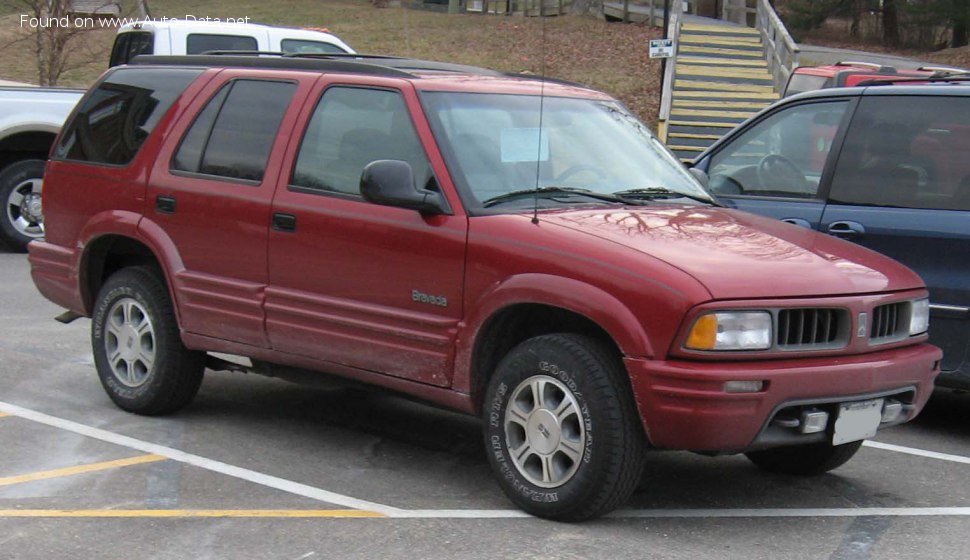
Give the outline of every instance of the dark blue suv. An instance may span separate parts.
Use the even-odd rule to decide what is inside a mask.
[[[931,342],[944,349],[943,370],[937,385],[970,390],[970,164],[970,85],[949,82],[923,85],[884,85],[816,91],[784,99],[747,121],[700,154],[692,166],[708,174],[710,188],[728,206],[776,218],[850,240],[896,259],[922,275],[931,294]],[[853,274],[851,263],[846,263],[846,275]]]

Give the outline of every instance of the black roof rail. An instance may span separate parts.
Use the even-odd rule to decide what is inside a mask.
[[[956,75],[952,74],[935,75],[924,77],[879,78],[876,78],[862,81],[855,85],[860,87],[869,86],[884,86],[893,85],[901,83],[919,83],[923,82],[930,83],[965,82],[970,81],[970,72]]]
[[[415,72],[437,72],[502,77],[544,82],[580,88],[589,88],[584,84],[556,78],[544,77],[538,75],[498,71],[474,66],[384,55],[341,53],[285,53],[273,51],[247,51],[214,50],[195,55],[138,55],[128,63],[134,65],[205,66],[222,66],[256,68],[271,68],[371,74],[393,77],[420,78]]]

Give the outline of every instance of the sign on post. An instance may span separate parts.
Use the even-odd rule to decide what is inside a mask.
[[[649,58],[669,58],[674,56],[674,39],[654,39],[649,41]]]

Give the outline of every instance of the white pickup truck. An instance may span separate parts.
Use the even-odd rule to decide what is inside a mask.
[[[4,205],[0,218],[0,238],[13,250],[24,250],[30,240],[43,235],[43,222],[40,195],[45,164],[50,148],[61,126],[85,91],[78,89],[46,88],[25,86],[0,87],[0,201]]]
[[[29,241],[43,235],[43,217],[40,197],[45,161],[59,129],[83,94],[84,90],[30,87],[0,87],[0,200],[3,204],[3,211],[0,215],[0,245],[5,244],[13,250],[25,250]],[[111,54],[109,66],[125,64],[137,55],[171,55],[194,54],[212,51],[268,51],[298,54],[356,54],[353,49],[336,36],[324,30],[283,28],[257,24],[175,20],[166,19],[130,23],[119,28]]]

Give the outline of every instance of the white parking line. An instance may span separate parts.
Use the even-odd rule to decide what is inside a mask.
[[[965,464],[970,464],[970,458],[962,456],[931,451],[901,446],[874,441],[866,441],[862,444],[867,447],[917,456]]]
[[[148,442],[52,416],[5,402],[0,401],[0,411],[43,424],[99,440],[152,454],[165,456],[172,460],[184,463],[300,496],[349,508],[373,511],[386,515],[393,515],[404,511],[385,505],[359,499],[273,476],[213,460],[172,448]]]
[[[407,510],[356,498],[224,463],[168,447],[147,442],[0,401],[0,414],[5,413],[110,443],[153,454],[162,455],[170,459],[300,496],[353,509],[378,513],[391,518],[408,519],[498,519],[531,517],[520,510],[440,509]],[[970,516],[970,507],[938,507],[904,508],[879,507],[875,508],[792,508],[649,510],[618,510],[609,515],[613,518],[745,518],[768,517],[784,518],[885,516],[889,517],[920,516]],[[871,448],[963,464],[970,464],[970,458],[872,441],[864,443]]]

